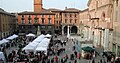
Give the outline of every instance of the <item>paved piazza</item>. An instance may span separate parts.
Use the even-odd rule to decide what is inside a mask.
[[[71,39],[68,40],[68,42],[66,42],[66,46],[64,46],[62,47],[61,44],[57,44],[58,45],[58,49],[60,49],[60,48],[65,48],[65,52],[63,52],[58,56],[59,60],[58,63],[61,63],[61,61],[60,60],[66,56],[66,53],[68,55],[68,59],[67,62],[64,63],[74,63],[74,60],[77,60],[77,63],[91,63],[92,62],[92,59],[91,60],[87,60],[82,58],[81,59],[78,59],[78,58],[74,58],[74,60],[70,60],[70,55],[75,53],[74,52],[75,50],[73,50],[73,46],[76,46],[76,40],[73,40],[73,41]],[[18,50],[19,49],[18,46],[16,47],[16,46],[6,49],[7,55],[12,52],[13,50],[17,52]],[[100,59],[105,60],[106,61],[106,58],[103,58],[101,56],[97,56],[94,59],[95,60],[95,63],[97,63],[100,62]],[[67,37],[66,36],[58,36],[57,38],[54,38],[56,40],[56,39],[60,39],[62,41],[66,40]],[[49,56],[49,59],[55,58],[57,55],[55,54],[55,55]],[[77,53],[79,53],[79,51],[76,49]],[[73,36],[73,37],[78,37],[78,36]],[[54,48],[56,48],[54,44]],[[39,62],[39,63],[42,63],[42,62]],[[57,62],[54,62],[54,63],[57,63]],[[80,49],[80,51],[82,50]],[[108,61],[107,63],[109,63]],[[54,60],[56,60],[54,59]],[[73,42],[74,41],[74,42]],[[29,62],[28,62],[29,63]]]

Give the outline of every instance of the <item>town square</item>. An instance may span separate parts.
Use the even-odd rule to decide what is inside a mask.
[[[62,0],[60,1],[54,0],[48,1],[50,0],[31,0],[27,1],[20,0],[22,1],[10,0],[12,1],[1,0],[0,3],[0,63],[120,63],[120,20],[120,0],[72,0],[74,1],[68,0]],[[21,1],[22,5],[19,5]]]

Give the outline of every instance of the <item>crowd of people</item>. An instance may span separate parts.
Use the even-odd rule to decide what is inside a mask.
[[[26,46],[28,44],[29,44],[30,41],[34,40],[33,38],[29,40],[27,37],[23,37],[19,38],[19,37],[16,39],[5,45],[1,45],[2,48],[0,50],[4,53],[6,61],[7,62],[16,63],[14,62],[18,62],[33,63],[79,63],[78,60],[79,59],[80,61],[81,57],[81,53],[80,53],[77,51],[76,50],[75,44],[76,44],[74,40],[72,39],[71,41],[73,42],[73,46],[72,49],[73,47],[73,52],[69,54],[66,54],[67,49],[66,48],[67,44],[70,40],[68,38],[64,38],[64,40],[58,39],[53,39],[58,37],[55,37],[57,36],[53,37],[52,37],[49,45],[47,50],[47,54],[45,54],[45,51],[41,51],[34,53],[33,51],[29,52],[29,54],[25,52],[26,51],[21,49]],[[119,63],[120,61],[120,59],[118,58],[114,59],[116,58],[111,58],[111,61],[107,61],[110,62],[113,63]],[[12,47],[16,47],[19,49],[15,50],[11,50],[13,51],[7,54],[7,51],[5,51],[9,48],[11,48]],[[102,59],[101,60],[100,58],[99,63],[107,63],[108,62],[106,61]],[[95,63],[95,58],[90,58],[92,61],[92,63]],[[4,60],[0,59],[1,62]]]
[[[27,37],[21,37],[23,38],[18,38],[14,40],[11,40],[13,41],[9,43],[1,46],[2,47],[4,48],[1,48],[1,50],[4,54],[5,56],[6,62],[27,62],[25,63],[29,62],[33,63],[37,63],[41,62],[42,63],[47,63],[45,62],[49,63],[53,63],[56,62],[56,63],[60,62],[63,63],[67,62],[68,59],[74,60],[75,59],[74,56],[75,55],[76,59],[77,57],[76,51],[75,50],[75,54],[72,54],[71,54],[69,59],[69,56],[66,54],[63,58],[59,58],[59,57],[61,54],[65,54],[66,49],[65,48],[64,46],[66,46],[66,44],[68,40],[69,39],[67,39],[63,41],[58,39],[59,40],[53,40],[55,39],[51,38],[51,42],[50,42],[47,52],[47,56],[44,51],[42,51],[35,53],[31,51],[31,53],[30,51],[28,55],[24,50],[21,49],[24,47],[29,43],[29,39],[28,41]],[[11,50],[13,51],[7,54],[7,51],[5,51],[9,48],[10,49],[12,47],[16,47],[19,49],[17,50]],[[32,41],[31,39],[30,41]],[[75,61],[76,63],[76,60]]]

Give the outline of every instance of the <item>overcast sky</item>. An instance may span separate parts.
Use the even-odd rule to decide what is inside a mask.
[[[62,9],[62,10],[66,8],[65,7],[71,8],[69,7],[74,8],[76,8],[82,10],[86,8],[87,8],[87,4],[88,0],[43,0],[43,7],[47,9],[49,8],[53,8]],[[6,11],[10,12],[14,12],[29,11],[33,11],[33,1],[35,0],[0,0],[0,8],[2,8]]]

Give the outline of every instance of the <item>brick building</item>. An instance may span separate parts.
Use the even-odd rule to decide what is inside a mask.
[[[42,0],[34,0],[34,12],[29,12],[25,11],[25,12],[18,13],[18,18],[19,32],[22,33],[32,33],[37,34],[37,32],[44,33],[48,33],[53,34],[54,32],[54,28],[55,22],[54,24],[55,20],[55,14],[46,9],[45,10],[42,6]]]
[[[65,10],[53,9],[49,9],[50,11],[56,14],[55,17],[55,23],[56,27],[55,27],[58,31],[59,29],[62,35],[66,35],[67,33],[67,29],[69,25],[70,27],[70,31],[69,29],[71,35],[72,34],[79,34],[80,29],[79,31],[80,24],[79,26],[80,22],[79,16],[80,10],[73,8],[67,8],[66,6]]]

